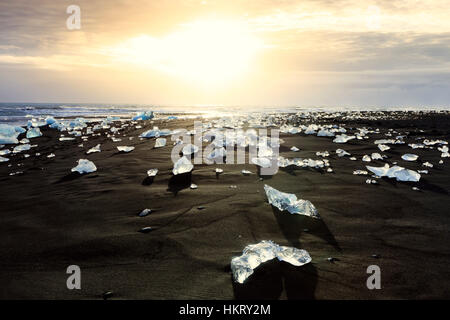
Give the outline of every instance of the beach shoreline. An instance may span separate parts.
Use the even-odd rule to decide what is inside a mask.
[[[139,139],[140,134],[157,126],[161,129],[193,129],[194,119],[127,121],[116,122],[129,125],[113,135],[123,141],[112,142],[110,129],[101,129],[85,141],[78,137],[71,141],[58,141],[62,132],[42,126],[43,137],[29,139],[33,149],[9,157],[10,161],[0,164],[0,256],[0,299],[100,299],[104,292],[112,291],[115,299],[449,299],[450,225],[449,207],[450,175],[449,161],[441,158],[436,148],[412,149],[407,145],[429,139],[450,140],[450,112],[398,112],[375,112],[346,113],[282,115],[298,124],[337,124],[351,132],[363,127],[373,130],[368,139],[352,140],[344,144],[333,143],[333,138],[314,135],[281,133],[280,155],[287,158],[321,159],[315,152],[329,151],[330,172],[308,168],[282,168],[272,177],[258,176],[255,164],[195,165],[192,174],[180,181],[173,177],[171,156],[172,142],[168,135],[166,147],[154,148],[154,139]],[[245,246],[269,239],[279,244],[308,250],[313,262],[301,267],[272,262],[262,264],[244,284],[234,283],[230,268],[230,259],[241,254]],[[265,184],[311,201],[323,218],[317,221],[277,210],[268,204],[264,189]],[[397,181],[383,177],[374,185],[364,182],[370,177],[354,175],[353,170],[366,170],[366,165],[381,166],[394,163],[412,170],[428,170],[417,183]],[[374,143],[375,139],[385,139],[393,129],[393,136],[405,135],[405,144],[394,145],[384,153],[388,158],[365,163],[360,160],[365,155],[380,151]],[[382,290],[368,290],[366,268],[377,264],[381,270]],[[68,265],[81,266],[82,290],[67,290]],[[90,159],[98,167],[96,172],[80,176],[70,173],[78,159]],[[358,160],[352,161],[335,153],[337,148],[343,148]],[[418,154],[420,161],[405,162],[400,156],[407,153]],[[131,153],[118,153],[117,146],[135,146]],[[86,151],[100,143],[102,152],[86,155]],[[148,180],[147,171],[158,167],[158,173],[154,179]],[[152,209],[152,213],[144,218],[137,215],[146,208]],[[155,230],[148,233],[138,232],[146,226]],[[434,168],[423,168],[423,162],[431,162]],[[215,167],[225,170],[220,176],[215,173]],[[244,169],[252,171],[247,177],[240,172]],[[296,145],[301,151],[290,151]],[[193,182],[199,189],[190,189]]]

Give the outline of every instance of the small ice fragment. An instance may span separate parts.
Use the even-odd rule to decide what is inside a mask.
[[[164,138],[157,138],[155,142],[154,148],[158,148],[163,147],[166,145],[166,141],[168,141]]]
[[[358,160],[357,159],[356,157],[350,157],[349,160],[354,161]]]
[[[150,177],[152,177],[156,176],[157,172],[158,174],[158,169],[154,168],[155,169],[150,169],[147,171],[147,175]]]
[[[338,149],[335,151],[338,156],[341,157],[346,156],[344,155],[349,155],[351,154],[342,149]]]
[[[403,154],[401,158],[406,161],[416,161],[418,159],[418,155],[412,154]]]
[[[152,227],[143,227],[145,228],[141,228],[139,231],[139,232],[144,233],[148,233],[154,230],[153,229]]]
[[[197,153],[199,150],[199,148],[195,145],[191,144],[187,144],[187,145],[183,147],[182,151],[183,155],[187,156],[193,154]]]
[[[256,158],[252,158],[251,161],[254,164],[259,166],[263,168],[268,168],[272,165],[272,161],[271,163],[270,159],[263,157],[260,157]]]
[[[140,218],[141,217],[144,217],[150,214],[152,211],[151,209],[144,209],[143,211],[139,213]]]
[[[47,158],[51,158],[55,157],[55,154],[51,153],[52,154],[47,155]]]
[[[96,146],[90,149],[86,152],[86,154],[97,153],[97,152],[101,152],[100,146],[102,145],[98,144]]]
[[[4,162],[8,162],[9,160],[10,159],[0,156],[0,163]]]
[[[240,172],[244,175],[248,175],[252,174],[252,172],[248,170],[245,170],[245,169]]]
[[[367,155],[364,155],[362,159],[362,161],[366,162],[370,162],[371,161],[371,157]]]
[[[364,170],[355,170],[354,172],[353,170],[353,175],[368,175],[368,172]]]
[[[245,246],[242,256],[234,257],[231,261],[231,268],[233,275],[234,281],[242,284],[253,274],[255,269],[261,264],[276,258],[280,261],[284,261],[295,266],[301,266],[310,262],[311,262],[311,258],[309,254],[306,250],[299,249],[292,247],[288,247],[280,246],[271,241],[264,240],[256,244]]]
[[[13,149],[13,153],[19,153],[23,151],[27,151],[31,149],[31,145],[27,144],[22,144],[24,145],[19,145],[17,146]]]
[[[426,162],[422,164],[422,166],[429,167],[429,168],[433,168],[433,164],[430,163],[430,162]]]
[[[330,173],[334,172],[332,168],[327,168],[327,172]]]
[[[335,139],[332,141],[335,143],[344,143],[348,142],[348,141],[356,138],[356,136],[347,136],[346,134],[342,134],[340,135],[336,135]]]
[[[190,186],[190,189],[196,189],[199,187],[197,185],[192,183]]]
[[[30,140],[26,138],[24,138],[21,140],[20,141],[21,144],[25,144],[30,143]]]
[[[73,172],[77,172],[81,174],[95,172],[97,169],[94,163],[86,159],[79,159],[78,161],[78,165],[70,170]]]
[[[42,136],[42,134],[39,128],[37,127],[33,128],[30,128],[27,132],[25,137],[29,139],[34,138]]]
[[[193,168],[194,167],[190,161],[184,156],[183,156],[174,164],[173,173],[175,175],[191,172]]]
[[[440,159],[439,164],[443,164],[444,162],[445,161],[441,160]]]
[[[377,153],[372,153],[371,156],[372,160],[383,160],[383,156],[382,158],[381,154]]]
[[[230,188],[235,189],[237,189],[237,186],[235,185],[230,185]]]
[[[412,187],[412,190],[416,191],[420,191],[421,190],[417,187]]]
[[[3,149],[5,150],[0,150],[0,155],[7,155],[11,153],[12,152],[8,149]]]
[[[59,141],[63,142],[64,141],[71,141],[76,139],[72,137],[61,137],[60,136]]]
[[[215,172],[219,174],[222,173],[223,173],[223,169],[217,168],[216,167]]]
[[[276,250],[276,253],[278,260],[287,262],[295,266],[301,266],[308,263],[312,260],[309,254],[306,250],[300,249],[294,248],[296,247],[279,246],[278,250]]]
[[[404,167],[396,166],[391,167],[387,164],[383,167],[376,167],[366,166],[367,169],[372,172],[376,175],[380,177],[384,177],[385,176],[391,178],[396,178],[397,181],[407,181],[418,182],[421,177],[419,173],[415,171],[403,168]]]
[[[136,148],[132,146],[117,146],[118,151],[121,152],[128,153],[134,150]]]
[[[290,150],[294,152],[298,152],[300,149],[295,146],[291,147]]]
[[[389,150],[390,148],[389,146],[382,144],[378,144],[378,148],[381,149],[379,150],[383,152]]]
[[[264,187],[266,194],[269,203],[277,208],[281,211],[286,210],[292,214],[299,214],[308,216],[320,219],[320,215],[315,207],[310,201],[302,199],[298,200],[295,194],[284,193],[277,190],[273,188],[266,184]]]

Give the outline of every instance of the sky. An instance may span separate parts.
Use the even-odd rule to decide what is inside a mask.
[[[0,102],[51,102],[179,105],[356,106],[450,106],[450,7],[447,0],[204,0],[47,0],[35,1],[0,1]],[[80,29],[70,30],[66,21],[74,17],[66,11],[71,4],[80,7]]]

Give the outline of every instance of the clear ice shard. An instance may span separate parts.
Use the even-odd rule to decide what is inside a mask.
[[[94,163],[86,159],[79,159],[78,161],[78,165],[70,170],[73,172],[77,172],[81,174],[89,173],[94,172],[98,169],[97,168]]]
[[[189,159],[184,156],[183,155],[174,165],[174,167],[172,171],[174,175],[176,175],[190,172],[193,168],[194,167],[190,161]]]
[[[37,127],[33,128],[30,128],[27,132],[25,137],[29,139],[34,138],[42,136],[42,134],[39,128]]]
[[[16,138],[20,135],[19,134],[24,132],[26,130],[22,128],[17,126],[13,126],[5,124],[0,124],[0,144],[16,144],[18,143],[18,139]]]
[[[9,160],[10,159],[0,156],[0,163],[3,162],[8,162]]]
[[[17,146],[13,149],[13,153],[19,153],[23,151],[27,151],[31,149],[31,145],[29,144],[22,144]]]
[[[157,172],[158,174],[158,169],[154,168],[155,169],[150,169],[147,171],[147,175],[150,177],[152,177],[156,176]]]
[[[102,145],[98,144],[96,146],[90,149],[86,152],[86,154],[97,153],[97,152],[101,152],[100,146]]]
[[[403,154],[401,158],[406,161],[414,161],[418,159],[418,155],[412,154]]]
[[[154,148],[158,148],[163,147],[166,145],[166,141],[168,141],[164,138],[157,138],[155,142]]]
[[[345,134],[340,134],[342,135],[337,135],[333,141],[335,143],[346,143],[348,141],[357,138],[354,136],[349,136]]]
[[[257,158],[252,158],[251,161],[254,164],[263,168],[267,168],[271,167],[272,163],[273,162],[269,159],[264,157],[259,157]]]
[[[119,152],[123,152],[127,153],[132,151],[136,148],[135,147],[129,146],[117,146],[117,148]]]
[[[422,176],[418,172],[411,170],[398,166],[389,167],[388,163],[383,167],[376,167],[366,166],[367,169],[379,177],[383,177],[396,178],[397,181],[403,181],[418,182]]]
[[[149,120],[153,118],[154,117],[153,112],[154,111],[146,111],[144,112],[139,113],[131,119],[134,121],[139,120]]]
[[[253,274],[255,269],[261,264],[276,258],[280,261],[284,261],[295,266],[301,266],[310,262],[311,258],[309,254],[306,250],[299,249],[292,247],[279,246],[279,245],[269,240],[264,240],[256,244],[249,245],[245,247],[241,256],[235,257],[231,260],[231,268],[233,275],[234,281],[242,284]]]
[[[183,147],[182,151],[183,155],[187,156],[193,154],[197,153],[199,150],[199,148],[195,145],[191,144],[187,144],[187,145]]]
[[[299,201],[296,196],[297,195],[286,193],[281,192],[265,184],[264,189],[269,203],[277,208],[281,211],[286,210],[292,214],[298,214],[320,219],[320,215],[315,207],[310,201],[301,199]]]

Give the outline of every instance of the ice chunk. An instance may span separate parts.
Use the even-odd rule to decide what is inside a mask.
[[[0,163],[4,162],[8,162],[9,160],[10,159],[0,156]]]
[[[296,247],[279,246],[277,251],[276,249],[276,255],[278,259],[278,260],[287,262],[295,266],[301,266],[308,263],[312,260],[309,254],[306,250],[300,249],[294,248]]]
[[[371,156],[372,160],[383,160],[383,157],[378,153],[372,153]]]
[[[182,151],[183,155],[187,156],[193,154],[197,153],[199,150],[199,148],[195,145],[191,144],[187,144],[187,145],[183,147]]]
[[[61,137],[60,136],[59,141],[72,141],[76,139],[72,137],[71,137]]]
[[[97,168],[94,163],[86,159],[79,159],[78,161],[78,165],[70,170],[73,172],[77,172],[81,174],[89,173],[94,172],[98,169]]]
[[[149,120],[153,118],[154,116],[153,111],[147,111],[136,114],[137,115],[132,118],[133,121],[140,120]]]
[[[389,167],[387,163],[384,167],[376,167],[366,166],[367,169],[372,172],[379,177],[383,177],[396,178],[397,181],[407,181],[418,182],[422,176],[418,172],[411,170],[398,166]]]
[[[249,175],[253,173],[252,172],[248,170],[245,170],[245,169],[240,172],[245,175]]]
[[[364,155],[362,159],[362,161],[367,162],[371,162],[371,157],[367,155]]]
[[[144,217],[150,214],[152,211],[151,209],[144,209],[143,211],[139,213],[140,218],[141,217]]]
[[[27,151],[31,149],[31,145],[29,144],[22,144],[24,145],[20,145],[16,146],[13,150],[13,153],[19,153],[23,151]]]
[[[280,261],[284,261],[295,266],[301,266],[312,261],[308,251],[291,247],[280,246],[271,241],[264,240],[256,244],[245,246],[242,256],[234,257],[231,261],[231,268],[233,275],[234,281],[242,284],[253,274],[255,269],[261,264],[276,258]]]
[[[404,154],[403,156],[402,154],[402,159],[406,161],[415,161],[417,160],[419,156],[414,154]]]
[[[322,136],[331,137],[335,136],[335,133],[331,131],[325,129],[321,129],[317,134],[318,137]]]
[[[190,186],[190,189],[196,189],[199,187],[197,185],[192,183]]]
[[[163,147],[166,145],[166,141],[168,141],[164,138],[157,138],[155,142],[154,148],[158,148]]]
[[[344,143],[349,142],[347,141],[357,138],[354,136],[349,136],[345,134],[340,134],[342,135],[337,135],[333,141],[335,143]]]
[[[215,148],[211,153],[207,155],[207,159],[211,160],[218,159],[224,159],[222,158],[226,156],[226,149],[223,147],[218,147],[220,148]]]
[[[298,152],[300,149],[295,146],[291,147],[290,150],[294,152]]]
[[[158,169],[154,168],[156,169],[151,169],[147,171],[147,175],[150,177],[152,177],[156,176],[157,172],[158,174]]]
[[[47,154],[47,158],[52,158],[56,156],[54,155],[56,154],[52,153],[48,155]]]
[[[296,195],[281,192],[267,185],[264,186],[264,187],[268,200],[270,204],[276,207],[281,211],[286,210],[292,214],[299,214],[309,216],[315,218],[321,218],[317,210],[311,202],[307,200],[297,200]]]
[[[96,146],[90,149],[86,152],[86,154],[97,153],[97,152],[101,152],[100,146],[102,145],[98,144]]]
[[[384,144],[378,144],[378,148],[381,149],[379,150],[383,152],[389,150],[390,148],[390,147]]]
[[[257,157],[259,158],[253,158],[251,159],[252,163],[259,166],[263,168],[270,168],[272,163],[270,159],[262,157]]]
[[[223,173],[223,169],[217,168],[216,167],[215,172],[219,174],[222,173]]]
[[[117,148],[119,152],[123,152],[128,153],[134,150],[136,148],[132,146],[117,146]]]
[[[354,172],[353,170],[353,175],[368,175],[368,172],[364,170],[355,170]]]
[[[7,155],[11,153],[12,152],[8,149],[3,149],[5,150],[0,150],[0,155]]]
[[[426,162],[422,164],[422,166],[429,167],[429,168],[433,168],[433,164],[430,163],[430,162]]]
[[[39,128],[37,127],[33,128],[31,128],[27,131],[26,136],[29,139],[38,137],[42,136],[42,134]]]
[[[174,175],[176,175],[191,172],[194,166],[192,164],[189,160],[189,159],[184,156],[183,155],[174,165],[174,167],[172,171]]]
[[[16,127],[5,124],[0,124],[0,144],[15,144],[19,143],[17,138],[21,132],[21,128],[24,132],[25,130],[24,129],[20,127]]]
[[[341,157],[346,156],[344,155],[349,155],[351,154],[342,149],[338,149],[335,151],[338,156]]]

